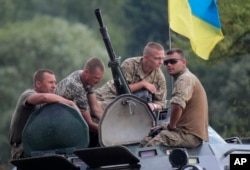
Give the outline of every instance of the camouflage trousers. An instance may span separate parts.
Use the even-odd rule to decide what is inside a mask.
[[[151,137],[145,137],[140,143],[142,147],[156,146],[160,145],[169,146],[174,146],[183,147],[192,148],[196,147],[202,143],[202,140],[194,135],[184,132],[185,131],[175,130],[171,131],[167,130],[163,130],[153,138]]]

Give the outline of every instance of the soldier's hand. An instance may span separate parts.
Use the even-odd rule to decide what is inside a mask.
[[[159,131],[163,130],[163,127],[161,126],[155,126],[154,128],[153,126],[153,130],[151,127],[151,130],[148,135],[148,136],[153,137],[157,135],[159,133],[161,132]]]
[[[156,91],[156,87],[152,84],[146,81],[144,81],[144,88],[148,90],[150,93],[154,94]]]

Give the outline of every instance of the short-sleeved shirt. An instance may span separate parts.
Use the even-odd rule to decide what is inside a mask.
[[[11,145],[15,143],[17,144],[21,144],[22,142],[22,133],[26,123],[31,114],[42,106],[43,105],[32,105],[27,103],[27,100],[29,96],[37,92],[31,89],[27,89],[29,90],[24,91],[19,98],[14,112],[12,116],[10,127],[9,136],[10,143]]]
[[[179,105],[183,108],[183,112],[181,117],[177,123],[177,128],[178,128],[188,133],[190,133],[204,140],[204,141],[208,141],[208,106],[206,93],[199,79],[186,68],[183,72],[178,75],[173,78],[175,78],[174,87],[172,93],[172,97],[170,101],[170,103],[174,103]]]
[[[88,109],[89,107],[87,100],[87,94],[83,86],[80,76],[82,72],[82,70],[77,70],[72,73],[58,83],[56,89],[55,93],[65,98],[74,102],[75,102],[79,109],[84,111]]]
[[[142,61],[143,57],[139,56],[141,57],[135,57],[129,58],[124,61],[121,66],[121,68],[128,83],[129,84],[131,84],[139,82],[143,80],[144,80],[152,84],[154,84],[157,90],[153,98],[153,102],[159,104],[163,107],[165,107],[165,102],[167,90],[166,89],[166,82],[165,77],[161,69],[157,69],[152,71],[150,74],[145,77],[142,68]],[[116,96],[116,91],[113,80],[110,80],[101,87],[95,90],[96,94],[98,100],[101,101],[110,100],[115,98]]]

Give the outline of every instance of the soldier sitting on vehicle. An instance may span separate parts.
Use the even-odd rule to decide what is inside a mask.
[[[181,49],[170,49],[167,53],[164,63],[169,74],[173,76],[175,82],[172,94],[172,97],[170,101],[171,105],[170,122],[167,124],[163,124],[159,133],[155,137],[151,136],[145,137],[141,142],[141,146],[153,146],[160,145],[171,146],[186,147],[191,148],[199,146],[203,141],[208,141],[208,106],[206,93],[202,85],[196,76],[190,72],[186,65],[186,59]],[[150,130],[156,130],[159,127],[155,127]]]
[[[56,86],[56,79],[55,74],[51,71],[46,69],[42,69],[35,72],[33,79],[34,89],[29,89],[23,92],[19,98],[17,103],[16,108],[12,116],[11,122],[10,126],[9,137],[11,148],[11,155],[12,159],[23,158],[27,156],[23,153],[22,133],[27,121],[32,113],[37,110],[43,105],[47,103],[51,103],[60,102],[73,106],[74,108],[78,110],[78,108],[75,103],[60,96],[55,94],[53,94],[55,90]]]
[[[94,86],[100,82],[104,76],[105,68],[104,64],[102,60],[96,57],[91,57],[86,63],[83,70],[77,70],[72,73],[58,83],[55,93],[59,95],[75,102],[80,110],[82,116],[88,124],[90,133],[90,143],[89,147],[96,146],[98,143],[98,122],[101,118],[103,113],[102,109],[97,102],[96,97],[93,90]]]

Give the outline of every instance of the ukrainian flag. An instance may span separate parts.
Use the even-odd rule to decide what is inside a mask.
[[[194,52],[200,57],[206,60],[208,60],[210,54],[216,45],[218,43],[224,38],[223,34],[221,30],[221,26],[216,4],[216,0],[168,0],[169,25],[172,30],[186,37],[190,40],[191,46]]]

